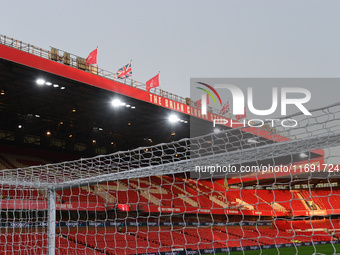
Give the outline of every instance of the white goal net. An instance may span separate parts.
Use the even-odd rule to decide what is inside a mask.
[[[4,170],[0,171],[0,212],[0,254],[217,254],[251,250],[267,250],[278,255],[285,246],[297,253],[302,249],[309,249],[310,253],[321,253],[322,246],[336,254],[340,235],[340,188],[338,179],[340,134],[340,103],[312,111],[312,116],[290,115],[299,125],[289,128],[274,128],[268,123],[260,128],[253,127],[229,129],[208,135],[86,159],[26,168]]]

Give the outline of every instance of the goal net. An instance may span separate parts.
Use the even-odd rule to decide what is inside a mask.
[[[260,254],[284,254],[281,248],[290,247],[296,254],[307,248],[308,254],[321,253],[323,248],[336,253],[340,235],[340,189],[338,180],[340,133],[340,103],[312,111],[312,116],[291,115],[298,125],[291,127],[272,128],[269,123],[261,127],[240,127],[198,137],[86,159],[26,168],[0,171],[0,214],[0,254],[216,254],[250,250],[258,250]]]

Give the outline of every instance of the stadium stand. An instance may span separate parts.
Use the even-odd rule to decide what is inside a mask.
[[[73,72],[72,78],[5,59],[0,58],[0,78],[1,90],[7,87],[1,98],[0,159],[1,180],[0,189],[0,255],[21,255],[46,254],[49,240],[55,238],[56,254],[143,254],[175,251],[184,254],[184,249],[203,250],[229,248],[259,247],[285,244],[292,245],[299,243],[325,242],[332,244],[340,241],[340,183],[329,174],[326,179],[311,174],[298,176],[288,175],[282,177],[282,184],[274,173],[270,173],[262,180],[255,174],[230,178],[226,176],[214,179],[191,179],[185,164],[189,149],[194,151],[193,159],[210,156],[210,149],[224,157],[224,163],[234,159],[235,166],[248,162],[248,156],[260,164],[258,157],[281,164],[301,164],[306,168],[316,161],[320,166],[326,159],[323,147],[338,145],[336,124],[328,121],[340,119],[338,105],[313,111],[313,117],[300,116],[302,125],[295,130],[260,128],[233,129],[229,126],[220,133],[213,133],[195,140],[179,140],[190,136],[187,123],[196,121],[204,132],[212,132],[211,122],[207,123],[194,102],[161,90],[154,94],[138,89],[142,86],[132,79],[127,82],[115,81],[115,74],[103,71],[95,74],[78,69],[81,58],[71,59],[70,54],[53,48],[49,51],[35,48],[28,44],[0,36],[0,47],[8,52],[19,51],[27,58],[33,57],[31,62],[50,67]],[[176,111],[182,117],[176,129],[170,125],[165,128],[154,121]],[[121,112],[116,109],[104,109],[103,101],[112,96],[117,96],[126,101]],[[62,167],[52,164],[101,154],[106,156],[83,159],[76,163],[63,163]],[[35,77],[46,76],[42,87],[38,87]],[[62,105],[46,105],[58,97],[62,98]],[[107,87],[87,86],[98,80]],[[48,229],[56,230],[55,235],[48,235]],[[50,208],[54,209],[55,219],[51,218]],[[38,89],[46,89],[43,94],[36,93]],[[167,102],[167,106],[159,106],[160,101]],[[108,87],[117,88],[117,91],[107,91]],[[313,127],[318,133],[317,137],[313,137]],[[281,141],[291,141],[282,147]],[[144,94],[140,99],[131,96]],[[157,171],[153,172],[155,166],[162,166]],[[55,206],[48,203],[54,200],[56,195]],[[86,78],[75,81],[76,76]],[[134,175],[139,169],[145,172]],[[114,113],[117,118],[107,118]],[[37,105],[30,107],[33,100]],[[127,91],[131,94],[121,94]]]

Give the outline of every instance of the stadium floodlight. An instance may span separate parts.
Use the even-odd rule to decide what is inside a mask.
[[[302,158],[307,158],[308,157],[307,153],[303,152],[304,153],[300,153],[299,156]]]
[[[60,89],[62,90],[66,89],[63,85]]]
[[[36,83],[41,86],[42,85],[46,84],[45,83],[45,80],[40,78],[36,80]]]
[[[127,104],[123,102],[119,99],[115,99],[111,101],[112,106],[117,107],[124,106]]]
[[[47,86],[51,86],[53,84],[51,82],[47,82],[45,83]]]
[[[253,144],[259,143],[260,142],[255,139],[250,138],[250,139],[247,140],[248,143]]]
[[[180,120],[177,115],[173,114],[171,114],[168,118],[168,120],[172,123],[174,123],[180,121]]]
[[[111,101],[112,106],[116,107],[120,106],[121,101],[118,99],[114,99],[113,101],[112,99],[112,103]]]
[[[54,84],[54,85],[52,86],[56,88],[60,86],[58,84]]]
[[[218,128],[215,128],[214,131],[214,133],[220,133],[222,131]]]

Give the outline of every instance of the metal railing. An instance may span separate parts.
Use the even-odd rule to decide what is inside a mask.
[[[0,43],[7,46],[29,53],[37,56],[64,64],[72,67],[78,69],[121,83],[142,90],[146,91],[146,84],[135,80],[130,78],[122,79],[117,78],[116,73],[105,70],[96,66],[90,65],[85,64],[84,68],[79,68],[79,59],[83,60],[85,59],[75,55],[61,50],[53,47],[51,47],[51,50],[47,50],[37,47],[33,45],[4,35],[0,35]],[[193,107],[197,107],[197,104],[188,98],[185,98],[177,95],[155,87],[151,93],[180,103],[189,105]],[[207,111],[215,114],[220,115],[219,110],[208,107]],[[67,60],[65,59],[67,56]]]

